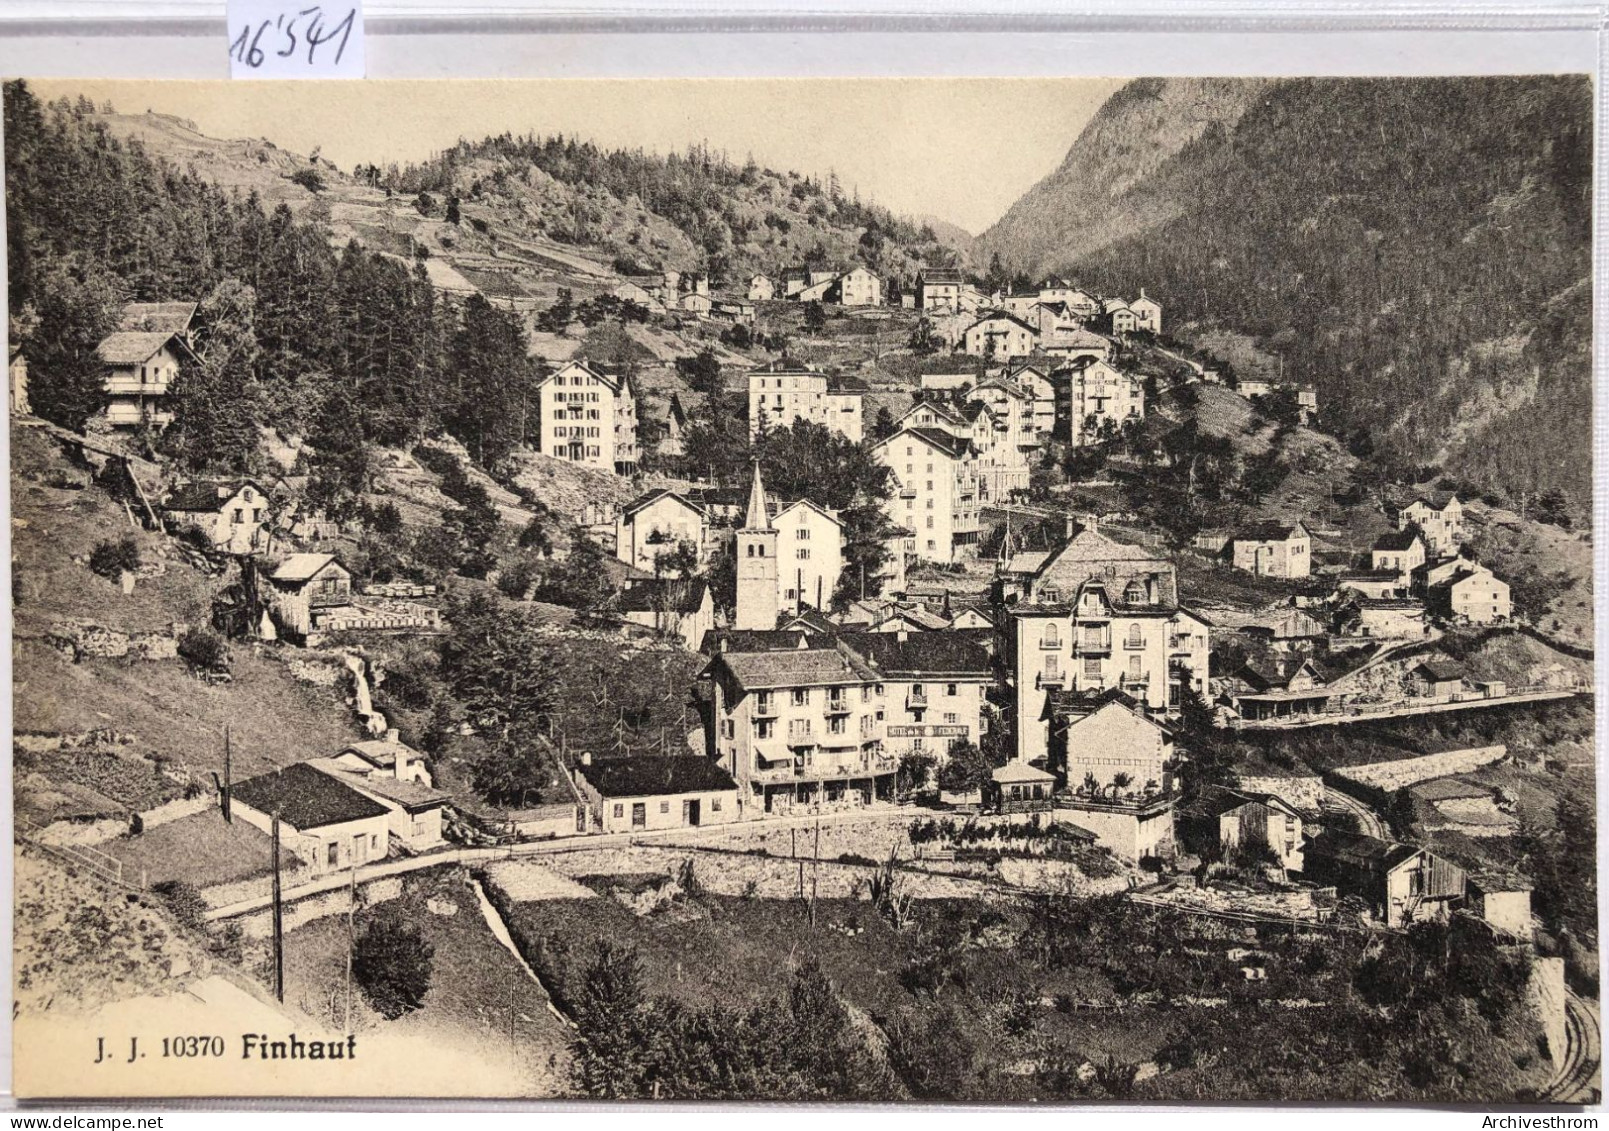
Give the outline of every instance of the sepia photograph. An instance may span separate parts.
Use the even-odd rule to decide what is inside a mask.
[[[13,651],[14,1089],[20,1099],[300,1097],[918,1104],[1598,1104],[1601,1100],[1593,609],[1593,79],[1584,73],[1490,77],[391,80],[342,83],[13,79],[3,84]]]

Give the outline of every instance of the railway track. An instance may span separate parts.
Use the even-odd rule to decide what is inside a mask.
[[[1566,998],[1566,1052],[1554,1078],[1538,1097],[1542,1102],[1566,1104],[1593,1104],[1601,1100],[1600,1072],[1602,1049],[1601,1024],[1595,1007],[1571,992]]]

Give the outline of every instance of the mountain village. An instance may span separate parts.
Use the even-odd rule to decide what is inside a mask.
[[[321,493],[302,439],[268,431],[248,473],[198,474],[162,453],[184,371],[204,364],[215,333],[204,294],[142,292],[95,347],[103,398],[81,428],[35,416],[28,343],[9,352],[20,672],[31,688],[60,681],[92,709],[23,711],[17,727],[19,837],[33,851],[134,899],[166,900],[286,1002],[286,938],[408,894],[440,868],[471,869],[505,912],[527,889],[596,887],[644,917],[709,893],[796,902],[817,931],[818,900],[857,901],[900,931],[912,899],[1113,898],[1131,914],[1178,914],[1218,942],[1236,995],[1282,977],[1268,939],[1389,939],[1425,922],[1478,933],[1502,956],[1522,955],[1542,1052],[1524,1078],[1537,1095],[1575,1095],[1596,1070],[1595,1005],[1566,965],[1585,940],[1537,943],[1543,916],[1513,848],[1591,765],[1591,746],[1538,744],[1550,712],[1591,710],[1591,652],[1527,591],[1498,535],[1542,528],[1445,479],[1350,488],[1315,388],[1171,335],[1167,278],[1112,296],[1096,277],[990,280],[963,260],[896,275],[854,258],[735,273],[599,262],[560,241],[459,239],[431,220],[422,267],[442,293],[507,312],[538,369],[510,474],[449,435],[382,449],[352,510]],[[1301,470],[1253,504],[1218,509],[1226,524],[1170,529],[1134,499],[1164,473],[1196,490],[1214,459],[1249,466],[1273,452]],[[171,702],[218,703],[181,753],[163,752],[162,707],[119,714],[129,680],[160,669]],[[423,689],[417,656],[437,652],[495,690],[454,715]],[[445,569],[406,555],[413,530],[490,515]],[[536,697],[510,676],[533,640],[560,658],[540,716],[518,716]],[[799,490],[837,452],[867,469],[852,491]],[[735,407],[718,469],[698,462],[720,403]],[[357,179],[342,192],[380,214],[414,207]],[[510,653],[495,638],[511,617],[534,627]],[[560,576],[589,595],[569,601],[542,579]],[[466,198],[464,233],[488,226]],[[255,687],[273,720],[252,722]],[[1147,1054],[1141,1081],[1171,1067]],[[517,535],[524,566],[498,551]]]

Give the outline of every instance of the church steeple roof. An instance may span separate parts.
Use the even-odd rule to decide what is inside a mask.
[[[761,530],[770,529],[770,523],[767,509],[765,492],[762,484],[759,460],[753,462],[753,478],[744,526],[748,530]]]

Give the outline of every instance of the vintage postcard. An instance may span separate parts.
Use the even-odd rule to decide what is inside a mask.
[[[1595,1102],[1600,1092],[1592,599],[1592,82],[1585,74],[1503,78],[364,82],[350,84],[12,81],[4,85],[14,700],[16,1090],[21,1097],[344,1096],[1043,1103],[1138,1101]]]

